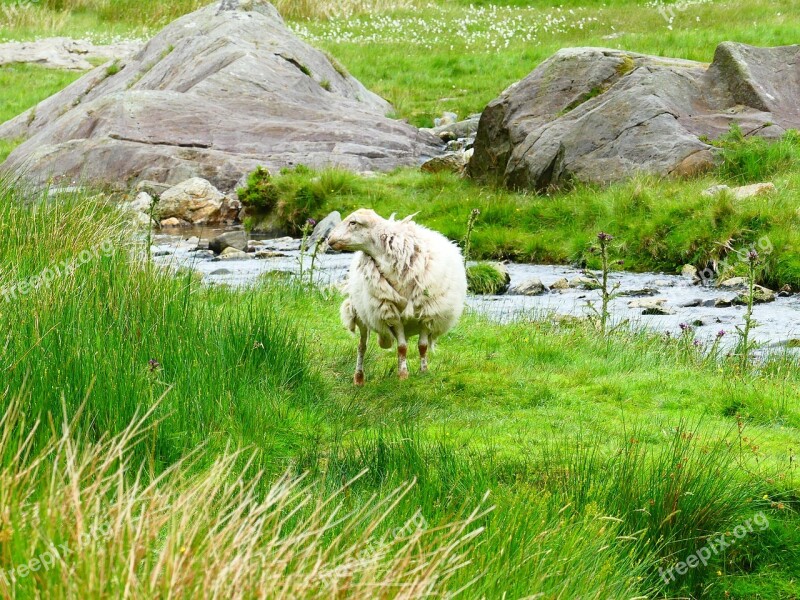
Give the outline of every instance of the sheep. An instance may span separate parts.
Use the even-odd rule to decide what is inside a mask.
[[[467,290],[466,274],[460,249],[439,233],[412,222],[414,214],[398,222],[393,215],[387,221],[372,210],[360,209],[351,214],[332,230],[327,239],[329,246],[336,251],[356,251],[348,274],[347,297],[339,310],[344,327],[354,333],[358,327],[360,335],[354,379],[354,385],[362,386],[365,382],[363,363],[370,330],[377,333],[380,347],[388,350],[397,342],[398,374],[401,380],[408,379],[407,340],[417,334],[421,373],[428,370],[427,352],[437,339],[457,323],[463,311]]]

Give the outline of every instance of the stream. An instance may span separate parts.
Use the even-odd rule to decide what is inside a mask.
[[[681,335],[681,324],[690,324],[694,331],[694,337],[704,343],[714,342],[721,330],[726,333],[720,340],[721,346],[729,348],[736,343],[736,326],[743,324],[744,306],[714,307],[714,300],[734,298],[735,292],[695,284],[688,278],[672,274],[613,272],[609,278],[623,295],[613,299],[610,304],[611,322],[628,321],[632,327]],[[164,233],[153,236],[152,258],[158,265],[174,268],[188,267],[201,274],[208,285],[246,286],[255,284],[261,275],[271,272],[299,273],[300,241],[286,238],[251,241],[259,258],[229,260],[216,258],[210,250],[197,249],[199,240],[212,238],[222,231],[206,229]],[[523,318],[543,318],[558,315],[579,317],[593,314],[587,303],[600,307],[600,291],[577,288],[567,288],[533,296],[512,295],[468,296],[467,303],[470,309],[502,322]],[[764,348],[797,350],[800,345],[800,293],[755,306],[754,317],[758,325],[753,331],[753,338]],[[548,288],[561,277],[569,280],[586,275],[585,271],[567,266],[520,264],[507,264],[512,287],[535,276]],[[319,254],[316,259],[313,282],[321,286],[334,285],[344,281],[352,254]],[[643,307],[629,308],[629,302],[664,299],[663,307],[675,314],[661,315],[643,315]],[[312,258],[307,253],[304,259],[306,271]]]

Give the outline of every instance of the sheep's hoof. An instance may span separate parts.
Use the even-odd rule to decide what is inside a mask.
[[[360,371],[355,373],[353,381],[354,385],[359,386],[363,386],[365,381],[364,372]]]
[[[407,380],[409,376],[409,372],[407,370],[405,371],[399,371],[398,375],[400,380]]]

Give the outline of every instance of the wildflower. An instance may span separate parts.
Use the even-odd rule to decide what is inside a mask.
[[[689,324],[684,322],[681,322],[679,326],[682,332],[683,331],[688,331],[690,328]]]
[[[311,218],[310,218],[308,219],[307,220],[307,224],[312,227],[314,227],[317,225],[317,221],[315,219]]]
[[[621,259],[617,261],[617,264],[620,266],[624,266],[625,262],[624,259]]]
[[[613,236],[607,233],[603,232],[599,232],[597,235],[598,240],[602,242],[609,242],[613,240],[614,238]]]
[[[759,256],[758,252],[754,249],[752,249],[748,252],[747,256],[748,260],[752,263],[758,260]]]
[[[726,335],[726,334],[725,330],[721,330],[716,334],[717,339],[720,339]]]
[[[156,360],[151,358],[148,362],[148,364],[150,372],[153,372],[157,370],[161,367],[160,363]]]
[[[693,344],[695,347],[699,347],[701,345],[701,341],[699,339],[695,338],[693,342]]]

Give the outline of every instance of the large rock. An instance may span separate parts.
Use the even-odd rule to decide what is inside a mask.
[[[20,63],[27,63],[48,68],[83,71],[92,69],[98,62],[112,61],[129,57],[142,48],[142,44],[137,41],[126,41],[118,42],[108,45],[96,45],[86,40],[79,40],[63,38],[47,38],[30,41],[0,43],[0,66],[7,64]]]
[[[563,49],[535,69],[529,76],[508,88],[483,111],[468,173],[476,178],[498,180],[511,187],[542,190],[572,179],[599,184],[621,180],[639,171],[660,175],[690,175],[711,168],[717,159],[716,150],[704,140],[714,139],[728,131],[731,123],[738,123],[745,134],[777,138],[787,129],[800,127],[800,46],[759,48],[728,42],[718,45],[712,65],[600,48]]]
[[[94,70],[58,94],[0,127],[0,138],[27,138],[2,165],[6,169],[25,169],[31,178],[42,182],[80,179],[125,191],[141,180],[175,184],[198,175],[225,192],[231,191],[241,176],[261,165],[271,169],[302,164],[312,167],[337,166],[358,171],[388,170],[404,165],[417,166],[438,152],[443,143],[433,135],[385,116],[391,106],[332,63],[324,54],[295,37],[272,6],[262,0],[225,0],[178,19],[146,44],[140,52],[111,69],[108,64]]]

